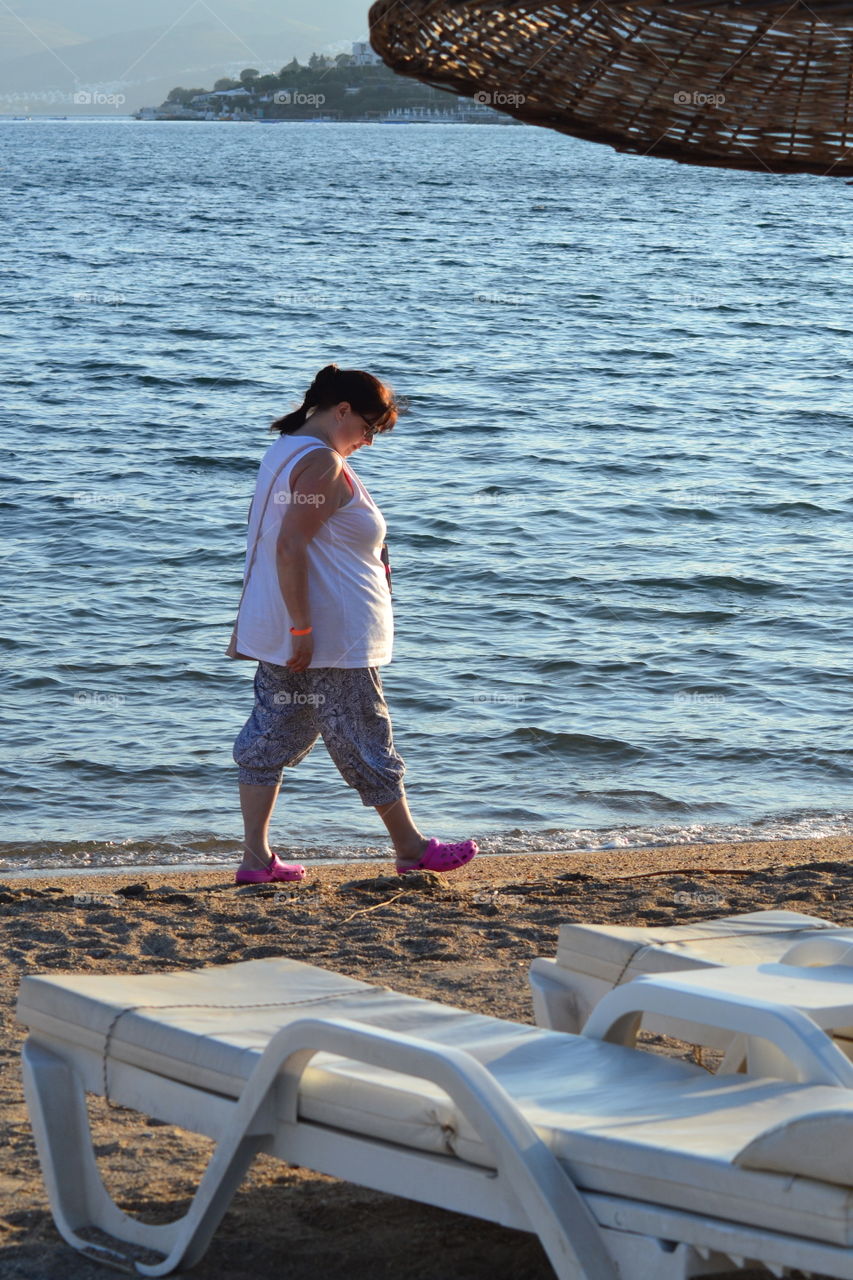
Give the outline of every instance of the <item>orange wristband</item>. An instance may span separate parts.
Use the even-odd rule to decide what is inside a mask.
[[[290,632],[292,635],[301,636],[309,634],[312,632],[313,628],[310,626],[305,629],[298,630],[290,626]]]

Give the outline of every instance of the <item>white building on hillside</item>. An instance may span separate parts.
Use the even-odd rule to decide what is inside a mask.
[[[352,42],[352,55],[355,65],[363,66],[370,65],[377,65],[382,63],[382,59],[376,53],[368,42]]]

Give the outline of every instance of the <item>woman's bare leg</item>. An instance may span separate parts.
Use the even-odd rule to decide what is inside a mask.
[[[280,787],[280,783],[273,786],[239,783],[240,801],[244,825],[244,852],[241,866],[245,869],[255,869],[269,865],[272,855],[268,838],[270,822]]]
[[[393,842],[398,867],[413,866],[418,860],[430,841],[418,829],[409,810],[407,799],[404,793],[400,798],[387,804],[375,806],[376,810],[386,827]]]

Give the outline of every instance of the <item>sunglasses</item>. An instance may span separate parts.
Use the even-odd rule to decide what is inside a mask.
[[[358,414],[365,426],[365,433],[370,439],[374,438],[376,434],[380,433],[387,428],[380,425],[382,418],[378,419],[374,422],[370,422],[362,414]]]

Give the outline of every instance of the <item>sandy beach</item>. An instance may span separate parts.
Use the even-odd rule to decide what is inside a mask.
[[[525,971],[533,956],[554,954],[559,924],[568,921],[671,924],[752,910],[786,907],[853,925],[849,839],[836,838],[561,855],[481,858],[457,875],[397,878],[390,863],[314,867],[299,885],[236,887],[226,871],[82,875],[0,880],[2,922],[2,1165],[0,1169],[0,1270],[6,1280],[89,1280],[109,1273],[77,1256],[60,1238],[51,1221],[23,1103],[18,1058],[22,1035],[13,1018],[20,975],[53,970],[114,973],[180,969],[283,954],[483,1013],[533,1022]],[[417,1280],[551,1280],[552,1272],[537,1241],[529,1236],[359,1188],[259,1157],[194,1274],[201,1280],[239,1280],[285,1274],[292,1280],[355,1280],[384,1276]],[[127,1212],[164,1219],[185,1211],[212,1144],[97,1100],[90,1110],[106,1182]],[[650,1051],[689,1052],[686,1046],[651,1042]]]

